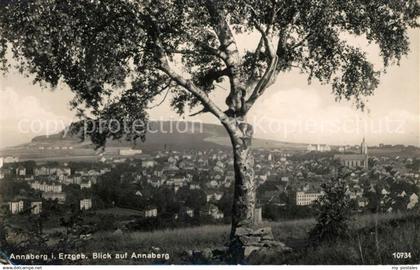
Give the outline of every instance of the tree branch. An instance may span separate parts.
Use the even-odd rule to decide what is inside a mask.
[[[171,80],[160,90],[160,94],[161,93],[166,90],[166,92],[164,96],[161,101],[157,104],[146,108],[147,109],[152,109],[160,106],[166,99],[169,93],[170,89],[170,87],[172,80]]]
[[[303,45],[304,42],[314,34],[314,32],[311,32],[309,33],[300,41],[294,44],[293,45],[291,48],[293,50],[298,47],[302,45]]]
[[[273,58],[275,55],[275,51],[269,39],[270,29],[272,23],[274,19],[275,13],[273,9],[273,14],[271,19],[271,23],[267,25],[266,29],[264,30],[262,26],[254,19],[253,18],[258,18],[258,15],[255,9],[248,3],[246,3],[247,7],[250,9],[253,14],[252,18],[251,19],[252,20],[254,25],[257,30],[261,35],[266,49],[269,54],[270,58]]]
[[[234,66],[238,64],[239,60],[239,53],[237,47],[236,42],[228,24],[226,20],[226,16],[219,11],[216,7],[218,0],[206,0],[206,7],[208,11],[212,21],[214,31],[221,45],[220,48],[226,55],[227,66]]]
[[[207,110],[216,116],[219,120],[223,122],[228,120],[226,115],[208,96],[205,92],[200,89],[190,80],[185,79],[171,68],[168,62],[165,54],[163,53],[160,60],[160,65],[159,69],[165,73],[174,81],[179,85],[183,87],[197,98]]]
[[[192,117],[198,115],[202,113],[205,113],[209,111],[205,108],[201,109],[200,111],[193,113],[188,116]]]
[[[255,50],[254,55],[254,60],[251,67],[251,75],[250,75],[248,80],[247,85],[250,85],[254,80],[256,76],[257,64],[259,58],[261,53],[261,49],[263,45],[263,42],[262,37],[261,37],[259,42]]]
[[[276,75],[276,69],[278,61],[278,56],[276,55],[271,59],[270,63],[261,79],[259,80],[252,93],[246,102],[245,107],[245,113],[247,113],[252,107],[256,101],[273,82]]]
[[[249,98],[245,103],[245,113],[247,113],[251,108],[256,101],[273,82],[276,74],[276,70],[278,62],[278,56],[269,38],[271,25],[274,23],[274,19],[277,12],[276,10],[276,3],[274,0],[273,5],[273,9],[270,23],[267,25],[265,31],[263,28],[254,18],[258,18],[258,15],[255,9],[248,2],[246,4],[253,14],[251,19],[257,31],[261,34],[261,38],[264,44],[265,48],[269,55],[269,59],[268,66],[263,75],[254,88]],[[259,43],[258,47],[261,45]]]
[[[203,49],[203,51],[205,51],[212,55],[217,57],[223,60],[224,61],[226,61],[226,56],[224,52],[223,52],[218,48],[214,48],[212,47],[207,43],[206,42],[196,38],[196,37],[188,33],[185,33],[188,37],[189,40],[197,45]],[[197,53],[196,51],[192,50],[184,49],[186,50],[174,50],[174,53],[187,54]]]
[[[161,70],[164,72],[181,86],[185,88],[185,89],[193,94],[196,98],[200,100],[200,101],[206,109],[217,117],[220,121],[225,122],[228,118],[226,114],[209,98],[207,94],[200,89],[195,86],[193,82],[185,79],[176,73],[167,65],[163,65]]]
[[[207,110],[213,114],[223,123],[228,123],[228,118],[226,114],[212,101],[204,91],[199,88],[190,80],[184,78],[174,70],[170,66],[167,56],[167,54],[161,42],[159,35],[159,28],[154,19],[149,15],[143,15],[144,17],[150,25],[149,33],[149,37],[153,39],[154,47],[156,51],[158,64],[156,68],[160,70],[166,74],[171,79],[180,86],[184,88],[189,92],[193,94],[202,104]]]
[[[269,25],[265,31],[257,22],[254,22],[256,29],[260,32],[271,57],[272,57],[264,74],[255,87],[252,93],[248,99],[246,103],[246,113],[250,110],[258,98],[263,94],[266,89],[274,83],[277,75],[277,67],[279,63],[280,51],[284,49],[286,44],[288,34],[287,30],[287,26],[282,28],[279,33],[279,38],[277,48],[275,51],[268,38]],[[296,46],[300,46],[311,35],[309,35]],[[255,9],[251,6],[249,6],[255,17],[256,15]],[[294,21],[298,14],[294,14],[293,19]]]
[[[244,105],[244,100],[243,100],[245,89],[244,85],[242,81],[240,67],[241,61],[235,39],[228,23],[226,19],[226,15],[223,11],[218,9],[219,0],[206,0],[205,5],[210,16],[213,29],[221,45],[220,49],[226,56],[225,61],[224,61],[229,72],[230,93],[226,99],[226,103],[229,107],[229,111],[235,115],[242,113]]]
[[[220,78],[224,76],[229,76],[229,71],[226,67],[225,69],[209,69],[208,71],[201,79],[208,82],[212,82],[219,79]]]

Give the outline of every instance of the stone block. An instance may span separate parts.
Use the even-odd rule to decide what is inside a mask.
[[[238,227],[236,230],[236,235],[240,236],[243,235],[250,235],[254,232],[253,231],[251,228],[247,227]]]
[[[252,235],[256,236],[260,236],[262,239],[267,240],[272,240],[274,239],[271,228],[269,227],[263,227],[265,228],[260,228],[253,231],[252,234]]]
[[[261,242],[261,238],[256,236],[252,236],[242,235],[244,236],[239,236],[239,239],[241,243],[245,246],[248,246],[257,245]]]
[[[251,255],[254,251],[258,251],[261,247],[255,246],[247,246],[245,247],[244,248],[244,257],[246,258]]]

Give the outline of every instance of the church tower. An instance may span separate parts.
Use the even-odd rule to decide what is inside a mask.
[[[364,136],[361,144],[361,154],[366,155],[368,154],[368,150],[367,145],[365,141],[365,137]]]
[[[364,157],[363,167],[366,169],[368,169],[368,149],[367,145],[365,141],[365,137],[364,136],[361,144],[361,153]]]

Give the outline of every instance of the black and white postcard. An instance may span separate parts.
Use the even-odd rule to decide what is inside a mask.
[[[0,0],[0,263],[4,269],[18,269],[22,266],[48,266],[75,265],[81,268],[94,265],[272,265],[287,268],[291,265],[326,265],[387,266],[389,270],[418,270],[420,261],[420,31],[420,2],[416,0]]]

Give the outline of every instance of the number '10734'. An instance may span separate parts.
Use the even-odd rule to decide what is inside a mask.
[[[395,252],[391,254],[393,255],[392,256],[396,259],[406,259],[411,258],[411,252]]]

